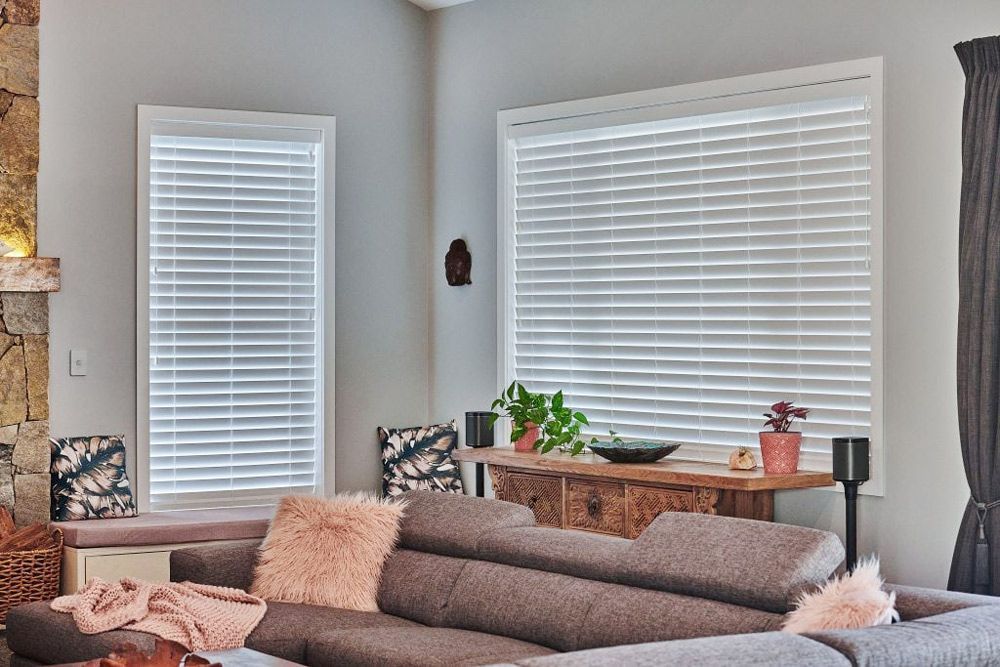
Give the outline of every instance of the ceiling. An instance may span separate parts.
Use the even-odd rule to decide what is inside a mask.
[[[411,0],[409,1],[427,10],[433,10],[473,1],[474,0]]]

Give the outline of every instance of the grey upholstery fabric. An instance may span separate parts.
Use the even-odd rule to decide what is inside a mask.
[[[10,667],[38,667],[43,664],[17,655],[12,655],[10,661]]]
[[[940,663],[1000,664],[999,640],[988,638],[1000,624],[1000,599],[896,587],[904,618],[930,617],[883,628],[816,635],[823,641],[765,632],[778,626],[782,617],[762,607],[761,600],[776,607],[805,582],[812,583],[832,571],[844,553],[838,541],[828,534],[789,526],[694,515],[662,515],[636,543],[523,526],[531,512],[505,503],[431,493],[410,506],[451,506],[447,513],[429,509],[425,518],[411,516],[411,531],[423,521],[430,536],[421,544],[427,549],[474,551],[491,560],[469,559],[402,547],[387,562],[379,596],[385,614],[270,602],[267,614],[248,639],[247,647],[289,660],[346,664],[432,664],[433,659],[457,665],[502,662],[535,665],[533,661],[554,660],[553,665],[650,664],[845,664],[839,650],[863,664],[926,664],[925,655]],[[46,602],[14,609],[8,618],[8,641],[25,667],[94,658],[127,641],[151,649],[151,635],[121,631],[92,636],[81,636],[70,616],[50,611]],[[172,578],[230,585],[249,585],[258,542],[204,546],[174,552]],[[636,645],[543,658],[526,656],[632,642]],[[743,600],[746,608],[718,600],[714,596]],[[632,586],[597,580],[620,577]],[[645,645],[664,638],[677,641]]]
[[[577,649],[579,633],[588,631],[583,624],[588,610],[596,597],[613,585],[557,574],[480,561],[470,561],[457,581],[447,609],[446,622],[449,626],[510,637],[550,647],[563,652]]]
[[[1000,501],[1000,452],[998,445],[1000,410],[1000,226],[1000,59],[1000,37],[988,37],[958,44],[955,48],[966,77],[962,138],[962,180],[959,219],[959,293],[957,375],[958,412],[961,448],[972,497],[982,503]],[[986,540],[978,541],[978,523],[974,505],[970,499],[960,525],[949,581],[951,590],[1000,595],[1000,548],[990,554],[989,543],[1000,539],[1000,507],[989,512],[984,523]]]
[[[837,651],[805,638],[780,632],[772,632],[750,635],[726,636],[613,647],[517,661],[516,664],[525,667],[618,667],[626,664],[632,667],[679,667],[683,666],[714,667],[735,667],[752,666],[767,667],[800,665],[812,667],[851,667],[851,661]]]
[[[624,561],[633,541],[620,538],[584,532],[545,527],[524,527],[497,530],[480,538],[477,553],[479,559],[527,568],[561,573],[599,581],[621,582]]]
[[[491,664],[500,661],[513,661],[528,657],[553,654],[552,650],[538,645],[509,638],[464,630],[441,628],[381,628],[360,633],[347,631],[327,633],[309,642],[306,663],[312,667],[403,667],[466,666]]]
[[[780,627],[781,615],[715,601],[582,579],[559,574],[471,560],[456,582],[444,620],[450,626],[516,638],[564,651],[620,644],[773,630]]]
[[[132,517],[116,519],[112,521],[60,521],[56,524],[63,532],[65,546],[81,548],[175,544],[227,540],[261,539],[266,533],[275,509],[272,505],[256,507],[151,512]]]
[[[916,665],[960,665],[964,667],[1000,665],[1000,606],[988,605],[968,608],[922,619],[860,630],[846,630],[811,633],[806,636],[836,649],[850,658],[856,667],[910,667]]]
[[[388,560],[383,571],[378,594],[379,608],[384,612],[409,619],[427,625],[438,626],[443,624],[448,602],[456,581],[469,560],[408,550],[397,550]]]
[[[257,539],[236,542],[201,546],[173,551],[170,555],[170,566],[171,580],[181,582],[185,581],[248,590],[253,580],[253,572],[258,556],[258,548],[263,540]]]
[[[131,643],[145,650],[151,650],[154,642],[153,635],[129,631],[115,631],[93,635],[85,635],[79,632],[71,615],[50,610],[48,602],[38,602],[20,606],[10,610],[6,622],[6,637],[10,650],[19,656],[45,664],[55,664],[81,661],[105,656],[121,644]]]
[[[844,547],[833,533],[808,528],[735,518],[688,513],[667,512],[658,516],[635,542],[628,554],[624,582],[630,585],[707,598],[782,613],[790,609],[799,593],[827,580],[844,558]]]
[[[732,635],[779,630],[783,619],[782,615],[738,606],[718,601],[621,586],[609,586],[592,604],[584,622],[586,632],[581,632],[577,648],[582,649],[720,635]]]
[[[884,588],[895,592],[897,596],[895,606],[902,620],[913,620],[975,606],[992,605],[1000,605],[1000,598],[963,593],[896,585],[887,583]]]
[[[410,491],[398,496],[407,502],[407,509],[400,526],[399,547],[451,556],[475,557],[478,541],[482,536],[500,528],[526,526],[534,526],[535,520],[532,511],[528,508],[517,504],[468,496],[430,491]]]
[[[307,642],[328,631],[341,630],[355,631],[362,629],[393,627],[420,627],[417,623],[401,618],[378,612],[366,612],[288,603],[269,602],[267,612],[260,623],[247,639],[246,647],[295,662],[304,663]]]

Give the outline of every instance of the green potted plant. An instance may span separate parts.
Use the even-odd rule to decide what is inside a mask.
[[[764,469],[765,473],[777,473],[789,474],[797,472],[802,436],[801,432],[790,432],[790,428],[795,419],[806,420],[809,408],[795,407],[791,401],[780,401],[771,406],[771,412],[762,414],[768,418],[764,425],[765,430],[758,433]]]
[[[585,415],[564,405],[563,392],[559,391],[550,397],[546,394],[529,392],[522,384],[515,381],[491,404],[490,429],[500,417],[509,417],[512,421],[511,440],[516,451],[533,451],[537,449],[542,453],[546,453],[557,447],[563,446],[574,456],[583,451],[585,444],[580,438],[581,428],[589,423]]]

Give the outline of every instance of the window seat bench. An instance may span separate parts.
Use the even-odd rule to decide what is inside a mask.
[[[59,522],[50,524],[63,531],[64,543],[61,590],[63,594],[75,593],[89,578],[98,577],[108,580],[130,577],[151,581],[169,581],[169,558],[172,551],[197,544],[218,543],[264,537],[275,509],[272,505],[260,507],[162,512],[153,512],[130,518]]]

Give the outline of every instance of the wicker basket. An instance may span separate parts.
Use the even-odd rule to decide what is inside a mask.
[[[8,610],[22,604],[54,598],[59,594],[61,561],[63,539],[62,530],[56,529],[51,532],[56,544],[49,547],[26,551],[0,552],[0,624],[5,624]]]

